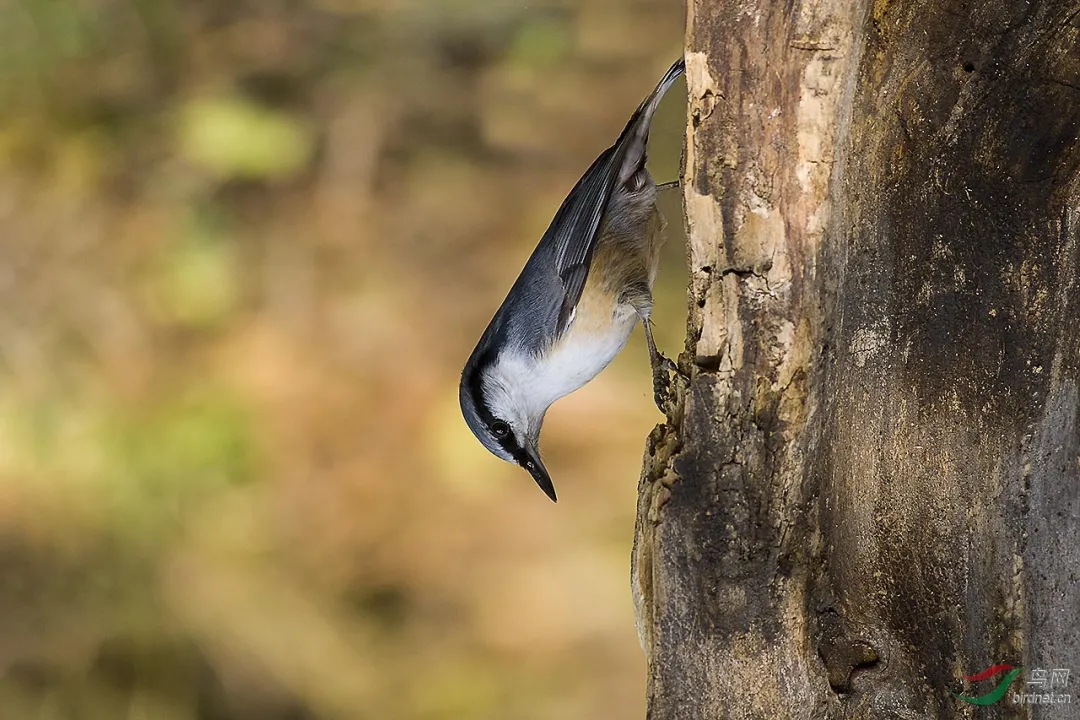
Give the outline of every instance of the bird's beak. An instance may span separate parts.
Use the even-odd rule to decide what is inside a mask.
[[[526,459],[523,466],[532,476],[536,483],[553,502],[557,502],[556,492],[547,470],[540,459],[537,451],[532,447],[526,448]]]

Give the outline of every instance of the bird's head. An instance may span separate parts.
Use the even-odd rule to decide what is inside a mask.
[[[459,389],[459,398],[463,416],[474,435],[495,456],[518,465],[528,471],[538,485],[553,502],[557,500],[554,486],[540,458],[538,446],[540,431],[547,406],[538,407],[522,389],[523,385],[506,363],[500,363],[494,353],[482,352],[471,357],[463,372]]]

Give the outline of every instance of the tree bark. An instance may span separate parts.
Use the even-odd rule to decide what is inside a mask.
[[[1076,0],[690,0],[687,65],[690,104],[684,185],[691,263],[687,347],[670,419],[650,437],[640,490],[633,573],[639,628],[649,665],[649,718],[972,718],[974,709],[951,693],[983,694],[995,683],[966,685],[962,678],[996,664],[1080,671],[1080,147],[1080,3]],[[978,711],[978,718],[1067,717],[1077,709],[1014,704],[1010,696]],[[1012,688],[1024,693],[1027,673]]]

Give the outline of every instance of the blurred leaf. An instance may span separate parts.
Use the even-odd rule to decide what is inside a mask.
[[[549,67],[556,64],[569,54],[572,44],[572,38],[566,24],[553,19],[538,19],[524,24],[514,40],[509,52],[509,59],[512,63],[537,68]]]
[[[238,97],[198,98],[189,102],[181,111],[179,144],[185,158],[223,178],[268,179],[288,177],[303,168],[311,156],[314,142],[310,128],[293,116]]]
[[[494,668],[475,663],[457,661],[443,664],[434,675],[428,677],[414,690],[415,716],[428,720],[483,718],[491,717],[493,709],[498,706],[500,686],[493,675]]]
[[[110,527],[152,542],[166,537],[186,510],[205,497],[244,483],[256,476],[257,458],[246,408],[218,389],[206,387],[178,396],[168,395],[148,410],[126,412],[62,396],[39,396],[0,404],[0,478],[16,480],[31,468],[47,472],[52,481],[27,489],[47,502],[50,495],[67,493],[61,500],[97,516]]]
[[[49,393],[40,394],[28,393],[29,397],[9,391],[0,403],[0,482],[10,482],[16,485],[24,473],[46,470],[62,473],[68,479],[85,476],[101,466],[100,439],[98,432],[102,422],[102,409],[68,396]]]
[[[95,190],[100,182],[105,171],[108,152],[107,142],[102,133],[92,130],[86,130],[81,132],[64,135],[58,141],[54,150],[56,159],[55,180],[57,187],[77,196]]]
[[[219,218],[204,210],[192,214],[187,230],[164,257],[154,287],[158,308],[166,320],[199,327],[211,327],[223,322],[236,305],[240,294],[240,274],[235,250],[224,235]]]
[[[106,427],[102,441],[107,449],[107,462],[98,481],[107,506],[116,517],[125,519],[125,530],[152,541],[168,534],[189,508],[198,506],[199,500],[251,480],[255,475],[257,458],[249,427],[249,418],[245,408],[219,391],[205,388],[200,391],[169,399],[149,412],[120,417]]]
[[[237,484],[252,477],[254,455],[247,428],[247,417],[243,407],[217,392],[208,389],[193,395],[171,400],[144,417],[127,418],[113,428],[114,466],[133,483],[151,492],[200,487],[210,489]]]
[[[90,47],[95,34],[90,15],[80,11],[79,4],[70,0],[26,0],[21,6],[33,24],[35,32],[40,44],[38,48],[43,57],[71,57],[84,52]]]

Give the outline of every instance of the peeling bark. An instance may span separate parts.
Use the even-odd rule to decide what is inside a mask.
[[[686,375],[669,418],[650,438],[640,489],[633,578],[640,633],[649,663],[649,718],[971,718],[972,709],[950,694],[965,689],[961,678],[997,663],[1080,671],[1080,124],[1080,1],[966,2],[959,0],[794,0],[790,2],[690,0],[687,69],[690,104],[684,189],[691,270],[687,348],[679,362]],[[979,709],[979,718],[1062,717],[1060,710],[1014,705],[1008,700]]]

